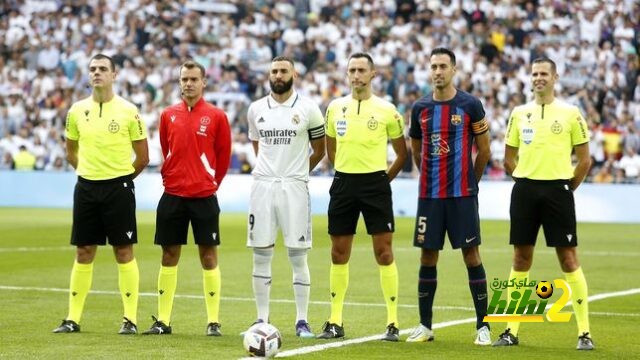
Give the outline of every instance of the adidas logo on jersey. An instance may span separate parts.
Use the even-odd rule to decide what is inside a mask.
[[[260,123],[264,123],[265,121],[263,117],[260,117],[258,121],[256,122]]]

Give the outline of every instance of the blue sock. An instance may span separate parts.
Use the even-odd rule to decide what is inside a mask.
[[[489,327],[489,324],[482,321],[487,314],[488,300],[486,276],[484,268],[482,264],[474,267],[468,267],[469,286],[472,296],[477,318],[476,328],[479,329],[484,326]]]
[[[432,267],[428,266],[421,266],[419,273],[418,296],[420,319],[421,324],[430,329],[432,328],[432,310],[435,293],[437,286],[437,270],[435,266]]]

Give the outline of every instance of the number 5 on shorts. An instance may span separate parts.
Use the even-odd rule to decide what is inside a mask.
[[[427,223],[426,224],[427,217],[423,216],[419,216],[417,222],[417,230],[419,234],[424,235],[426,231]]]

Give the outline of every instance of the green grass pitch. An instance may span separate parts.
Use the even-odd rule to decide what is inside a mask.
[[[92,290],[108,293],[91,293],[86,302],[80,334],[51,334],[52,330],[67,313],[67,293],[58,289],[67,289],[75,250],[69,244],[71,210],[0,208],[0,358],[215,358],[239,358],[245,356],[239,334],[255,320],[255,310],[251,287],[251,252],[245,247],[246,221],[244,214],[222,214],[219,258],[222,274],[221,318],[223,338],[204,337],[206,320],[200,267],[195,246],[191,242],[183,251],[179,268],[177,295],[174,305],[172,323],[174,334],[169,336],[120,336],[116,334],[121,321],[122,307],[117,289],[117,269],[110,247],[100,248],[95,264]],[[478,347],[474,345],[475,325],[470,323],[437,329],[435,342],[422,344],[369,342],[306,354],[300,357],[320,359],[458,358],[473,359],[526,357],[549,358],[640,358],[640,344],[637,340],[640,296],[636,294],[610,298],[590,303],[592,333],[597,350],[589,353],[576,352],[577,331],[574,319],[567,323],[522,324],[520,332],[521,346],[510,348]],[[640,224],[579,224],[580,259],[589,284],[590,295],[640,288],[640,269],[638,265]],[[386,315],[370,240],[360,223],[350,262],[350,285],[343,317],[348,340],[383,333]],[[469,309],[434,309],[434,323],[474,317],[466,273],[460,252],[447,248],[441,253],[438,271],[439,283],[434,307],[464,307]],[[399,217],[394,238],[394,252],[400,275],[399,314],[401,330],[414,326],[418,323],[417,284],[419,250],[412,247],[413,219]],[[296,339],[294,330],[295,308],[291,286],[291,272],[284,247],[279,239],[273,265],[271,322],[282,331],[284,351],[327,342]],[[314,247],[309,256],[312,283],[309,319],[314,331],[318,331],[329,314],[328,276],[330,261],[330,243],[326,230],[326,217],[317,215],[314,219]],[[508,244],[508,222],[483,220],[481,253],[489,282],[495,277],[506,279],[510,270],[511,248]],[[134,250],[140,267],[141,293],[155,293],[161,251],[153,244],[154,212],[139,212],[139,243]],[[563,278],[554,253],[540,237],[531,275],[534,280]],[[151,323],[150,315],[156,313],[156,297],[141,295],[138,313],[139,330],[145,330]],[[505,326],[494,323],[492,335],[494,340]]]

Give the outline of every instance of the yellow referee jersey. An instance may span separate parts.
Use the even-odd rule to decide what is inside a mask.
[[[131,174],[135,171],[132,165],[132,141],[146,139],[146,127],[139,115],[135,105],[118,96],[114,96],[109,102],[101,103],[95,102],[91,96],[73,104],[67,114],[65,135],[69,139],[78,141],[78,165],[76,171],[78,176],[90,180],[107,180]]]
[[[345,173],[370,173],[387,169],[387,138],[395,139],[403,136],[404,121],[393,104],[374,95],[365,100],[357,100],[349,95],[333,100],[329,105],[326,112],[326,135],[336,139],[335,170]]]
[[[537,180],[548,180],[571,179],[574,171],[571,161],[571,154],[574,146],[589,142],[589,134],[587,125],[578,108],[560,100],[556,99],[549,104],[542,105],[531,102],[517,107],[513,110],[507,127],[506,144],[510,146],[519,148],[519,159],[512,175],[517,178],[525,178]]]

